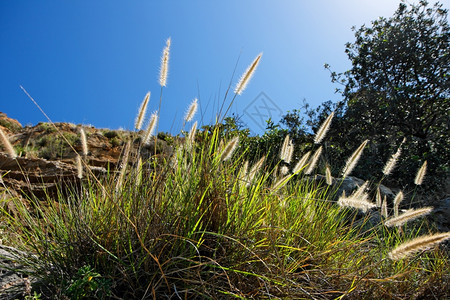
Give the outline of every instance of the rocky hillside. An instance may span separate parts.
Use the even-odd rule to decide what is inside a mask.
[[[83,128],[86,134],[88,149],[88,154],[85,159],[94,174],[100,174],[115,170],[125,142],[131,139],[136,152],[141,139],[139,133],[121,130],[97,129],[91,126],[77,125],[66,123],[40,123],[34,126],[23,126],[16,120],[8,118],[6,114],[0,112],[0,128],[5,132],[16,151],[18,157],[14,159],[7,155],[3,144],[0,142],[0,173],[6,186],[13,191],[20,191],[30,195],[43,196],[44,190],[48,193],[55,192],[57,184],[63,182],[69,184],[78,183],[77,170],[75,164],[77,154],[82,152],[80,129]],[[156,150],[153,140],[150,145],[140,149],[142,158],[148,157],[156,151],[156,155],[170,154],[171,148],[164,139],[158,139]]]

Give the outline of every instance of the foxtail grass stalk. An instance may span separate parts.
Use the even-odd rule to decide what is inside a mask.
[[[155,112],[154,112],[151,117],[148,125],[146,130],[144,134],[143,143],[145,144],[149,144],[150,140],[150,139],[153,135],[157,122],[158,118],[158,114]],[[155,149],[156,147],[156,142],[155,144]]]
[[[143,172],[143,164],[142,159],[140,156],[138,162],[136,169],[136,186],[138,187],[140,186],[142,182]]]
[[[145,117],[146,112],[147,108],[151,93],[149,92],[148,92],[142,102],[140,106],[139,111],[137,117],[135,121],[135,129],[140,130],[141,130]]]
[[[382,199],[381,194],[380,187],[377,188],[376,197],[376,205],[377,207],[381,207],[382,205]]]
[[[272,191],[275,192],[285,185],[286,185],[290,178],[292,178],[292,175],[287,175],[281,178],[277,181],[276,181],[272,187]]]
[[[326,184],[328,185],[332,185],[332,178],[331,171],[328,165],[327,164],[325,171]]]
[[[376,205],[364,199],[368,197],[358,198],[356,198],[352,196],[348,197],[345,196],[345,192],[338,200],[338,205],[342,207],[350,207],[354,208],[359,209],[365,213],[368,209],[370,209],[374,207],[376,207]]]
[[[394,199],[394,216],[397,217],[399,213],[399,205],[404,198],[404,195],[402,191],[399,191]]]
[[[349,158],[347,161],[345,166],[342,172],[342,177],[344,178],[348,176],[352,171],[356,165],[365,147],[368,142],[368,140],[365,140]]]
[[[165,87],[167,85],[168,71],[169,65],[168,67],[169,62],[170,50],[171,40],[169,37],[166,42],[166,47],[164,48],[161,60],[160,72],[159,83],[161,87]]]
[[[383,198],[383,201],[381,205],[381,215],[385,218],[389,217],[388,216],[387,205],[387,198],[385,195]]]
[[[302,157],[294,167],[292,171],[295,174],[299,173],[306,165],[307,162],[311,153],[311,151],[308,151],[307,153],[302,156]]]
[[[248,172],[249,162],[247,159],[242,166],[239,173],[239,179],[242,181],[244,181],[248,175]]]
[[[286,160],[288,149],[289,146],[291,142],[290,143],[290,138],[287,134],[282,145],[279,156],[281,160]]]
[[[130,154],[131,142],[132,141],[128,141],[125,147],[123,156],[122,161],[120,167],[120,171],[116,186],[116,192],[120,190],[122,187],[123,181],[126,171]]]
[[[329,129],[331,124],[331,122],[334,116],[334,112],[332,112],[327,118],[321,126],[317,132],[315,136],[314,142],[315,144],[319,144],[322,141]]]
[[[253,181],[256,175],[261,169],[263,165],[265,160],[265,156],[264,156],[254,164],[250,170],[250,171],[248,174],[247,181],[247,185],[250,185]]]
[[[235,136],[233,139],[228,142],[224,148],[224,149],[221,154],[221,160],[224,161],[230,160],[232,156],[238,145],[239,141],[239,136]]]
[[[366,198],[366,194],[367,195],[365,192],[367,189],[369,182],[367,181],[359,187],[352,195],[353,198],[358,199],[362,199]]]
[[[427,250],[450,238],[450,231],[445,233],[441,233],[429,235],[425,235],[404,243],[398,246],[390,252],[389,251],[388,257],[393,260],[399,260],[410,256],[417,252]]]
[[[235,99],[236,99],[237,95],[241,95],[243,91],[244,91],[255,71],[258,65],[262,55],[262,53],[260,53],[255,59],[250,66],[249,66],[241,77],[238,83],[236,84],[234,96],[224,114],[222,116],[222,109],[225,102],[225,99],[219,111],[218,118],[217,117],[218,123],[221,123],[223,119],[227,114],[233,104]]]
[[[235,88],[235,94],[240,95],[241,95],[243,91],[244,91],[253,75],[258,65],[262,55],[262,53],[260,53],[254,60],[252,63],[246,70],[241,77],[237,84]]]
[[[427,162],[426,160],[418,171],[416,175],[414,183],[417,185],[421,185],[423,183],[423,179],[424,179],[427,167]]]
[[[88,147],[87,140],[85,132],[83,128],[81,128],[80,131],[81,140],[82,148],[82,152],[83,156],[87,156],[88,154]]]
[[[401,145],[400,145],[397,150],[388,161],[383,169],[383,174],[386,176],[390,175],[395,167],[396,164],[401,154]]]
[[[17,155],[13,147],[8,138],[2,129],[0,127],[0,137],[7,153],[10,157],[15,158],[17,157]]]
[[[83,177],[83,170],[82,163],[80,155],[77,155],[76,158],[77,177],[80,179],[84,178]]]
[[[423,207],[425,208],[415,209],[411,209],[406,211],[400,215],[396,216],[398,217],[393,217],[385,221],[385,226],[389,227],[396,226],[401,226],[407,222],[414,220],[418,218],[430,214],[433,209],[433,207]]]
[[[306,169],[305,174],[307,175],[311,174],[314,169],[315,168],[319,158],[322,152],[322,146],[320,146],[315,152],[308,164],[308,168]]]
[[[197,120],[192,126],[188,134],[186,142],[187,148],[187,149],[191,149],[193,147],[195,140],[195,138],[197,130]]]
[[[185,118],[184,117],[185,122],[190,122],[194,117],[197,111],[198,106],[198,102],[197,98],[195,98],[190,105],[186,113]]]

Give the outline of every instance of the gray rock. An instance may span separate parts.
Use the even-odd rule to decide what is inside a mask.
[[[438,230],[442,232],[446,232],[450,231],[450,197],[449,197],[442,199],[434,204],[434,209],[430,215],[431,220],[436,224]]]
[[[27,293],[31,293],[31,285],[36,281],[34,278],[24,275],[24,266],[19,263],[21,257],[25,256],[25,253],[14,248],[0,245],[0,300],[23,298]]]

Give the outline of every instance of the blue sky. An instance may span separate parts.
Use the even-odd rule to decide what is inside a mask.
[[[46,119],[18,86],[23,85],[54,122],[71,122],[77,124],[90,124],[102,128],[119,128],[132,129],[139,105],[148,90],[152,92],[148,111],[157,110],[161,91],[158,80],[161,53],[168,36],[172,39],[168,84],[164,89],[159,130],[164,131],[179,132],[184,114],[192,99],[198,97],[202,111],[195,119],[206,125],[212,122],[231,79],[232,86],[259,52],[264,52],[260,64],[247,89],[235,101],[231,111],[240,115],[253,132],[261,133],[262,120],[251,116],[251,109],[257,107],[264,113],[264,102],[280,109],[272,112],[272,118],[278,122],[281,113],[300,107],[304,98],[314,107],[327,100],[337,101],[341,97],[333,92],[337,86],[331,83],[328,71],[323,68],[324,63],[329,63],[333,70],[341,72],[349,68],[350,64],[344,52],[344,43],[354,41],[352,26],[361,27],[380,16],[392,16],[401,1],[395,0],[331,0],[299,1],[289,0],[267,1],[263,0],[191,1],[44,1],[0,0],[0,110],[25,125],[33,125]],[[449,0],[441,2],[448,8]],[[236,75],[231,76],[236,65]]]

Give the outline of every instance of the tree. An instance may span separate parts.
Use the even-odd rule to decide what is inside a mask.
[[[401,184],[411,183],[416,170],[424,160],[428,160],[430,171],[440,178],[448,175],[450,156],[449,126],[450,120],[450,48],[449,41],[450,33],[447,17],[447,11],[439,2],[430,7],[427,1],[421,1],[417,4],[408,5],[401,3],[392,18],[380,18],[372,22],[370,26],[363,26],[357,30],[353,28],[356,40],[352,43],[347,43],[345,51],[352,64],[352,68],[344,73],[339,74],[332,72],[332,81],[341,83],[345,87],[343,91],[344,103],[342,120],[336,120],[333,125],[334,129],[330,135],[336,144],[345,145],[343,154],[347,154],[359,143],[367,137],[372,143],[368,152],[370,162],[363,168],[380,169],[403,138],[407,138],[404,155],[414,162],[398,167]],[[332,134],[345,128],[349,130],[345,136],[336,137]],[[346,135],[352,139],[344,141]]]

